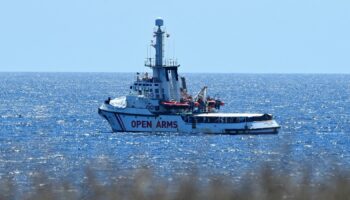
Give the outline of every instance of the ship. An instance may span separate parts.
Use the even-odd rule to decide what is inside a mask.
[[[221,107],[225,105],[223,101],[218,98],[212,98],[207,94],[208,90],[207,86],[202,87],[200,91],[193,96],[189,94],[186,83],[186,78],[178,74],[178,70],[180,66],[176,60],[172,59],[164,59],[164,45],[165,37],[169,37],[164,28],[164,20],[160,18],[155,20],[154,36],[155,40],[151,42],[151,46],[155,48],[155,56],[152,58],[146,58],[144,65],[152,70],[152,76],[148,73],[136,73],[135,80],[130,87],[130,93],[124,96],[113,98],[108,97],[98,109],[98,114],[108,121],[111,127],[113,132],[149,132],[153,133],[166,132],[189,133],[220,134],[277,134],[280,127],[271,114],[239,113],[228,113],[220,112]]]

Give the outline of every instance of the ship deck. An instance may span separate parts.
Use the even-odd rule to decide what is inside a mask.
[[[263,115],[264,114],[252,113],[202,113],[198,114],[194,114],[193,116],[202,117],[258,117]]]

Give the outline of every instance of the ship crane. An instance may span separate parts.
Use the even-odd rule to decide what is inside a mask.
[[[206,101],[207,97],[207,86],[204,86],[198,93],[194,98],[194,102],[195,100],[196,102],[201,99],[201,100]]]

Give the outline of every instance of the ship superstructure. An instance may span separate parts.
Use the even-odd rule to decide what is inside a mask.
[[[272,115],[268,114],[228,113],[219,113],[220,107],[225,104],[219,99],[208,98],[207,93],[207,87],[205,86],[194,96],[189,95],[187,90],[186,79],[178,74],[179,65],[176,60],[168,60],[164,59],[164,38],[170,36],[163,30],[164,21],[157,18],[155,22],[156,28],[154,32],[155,42],[151,44],[155,49],[155,58],[146,58],[145,66],[151,68],[153,74],[143,73],[144,74],[137,73],[135,82],[130,86],[130,94],[125,96],[113,99],[109,98],[99,107],[99,114],[107,120],[111,126],[113,131],[118,132],[176,132],[199,133],[225,133],[234,134],[257,133],[277,133],[279,126],[276,121],[272,119]]]

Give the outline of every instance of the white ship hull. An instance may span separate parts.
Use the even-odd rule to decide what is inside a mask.
[[[198,122],[194,120],[188,121],[184,120],[184,115],[165,114],[157,115],[152,114],[145,108],[142,113],[141,109],[134,109],[137,113],[130,113],[131,109],[109,109],[103,104],[99,109],[99,114],[107,120],[114,132],[149,132],[153,133],[162,132],[170,132],[193,133],[220,134],[276,134],[280,127],[275,120],[269,120],[254,122],[222,123],[212,123]]]

